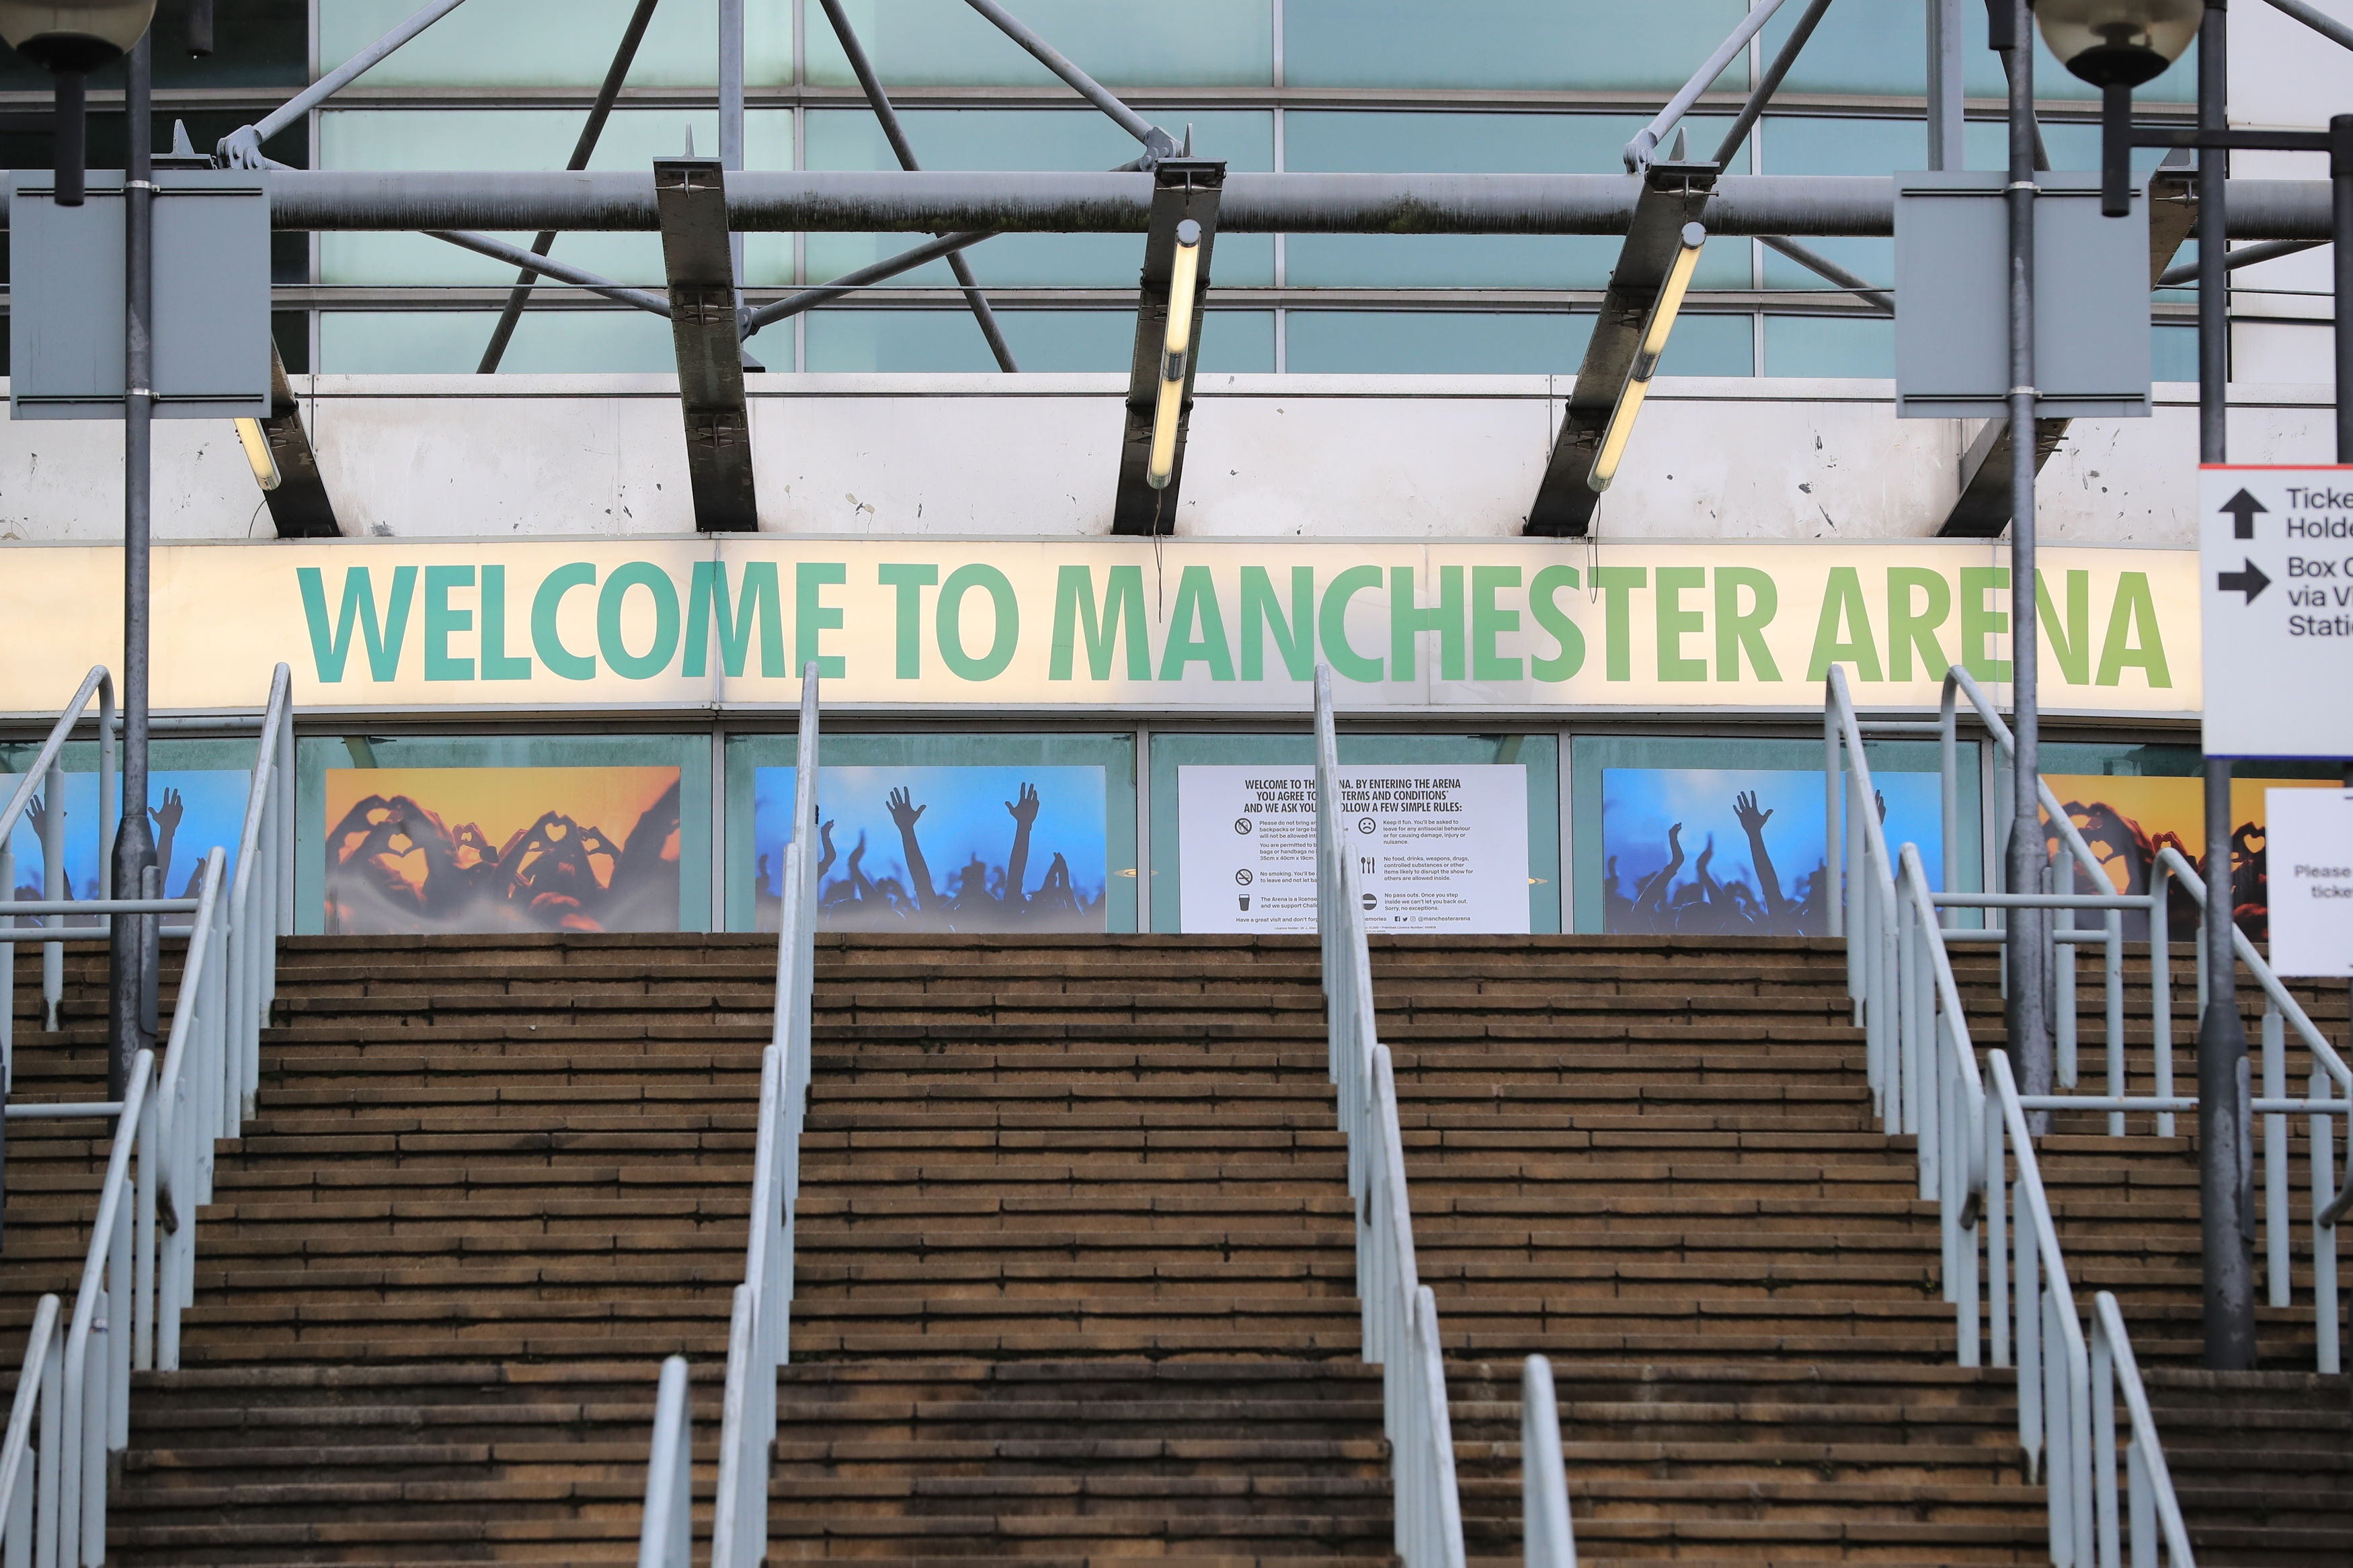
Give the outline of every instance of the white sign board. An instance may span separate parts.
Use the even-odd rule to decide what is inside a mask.
[[[2353,704],[2345,695],[2353,680],[2353,467],[2278,468],[2209,466],[2201,469],[2200,512],[2204,752],[2214,757],[2353,757]]]
[[[2267,790],[2266,841],[2269,900],[2270,961],[2275,973],[2309,977],[2353,977],[2353,791],[2299,788]]]
[[[1530,931],[1526,769],[1517,764],[1356,766],[1340,769],[1342,818],[1348,848],[1356,857],[1367,926],[1376,931],[1463,934],[1524,934]],[[1312,767],[1204,765],[1178,768],[1181,929],[1187,932],[1312,932],[1315,928],[1316,790]]]

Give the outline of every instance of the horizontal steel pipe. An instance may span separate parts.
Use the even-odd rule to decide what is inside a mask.
[[[745,232],[1145,232],[1152,185],[1150,175],[1130,173],[753,172],[729,175],[731,222]],[[1227,178],[1219,226],[1232,232],[1451,234],[1622,234],[1632,213],[1639,180],[1615,174],[1235,174]],[[270,172],[274,225],[287,230],[656,231],[658,226],[650,174],[611,172]],[[1716,235],[1883,236],[1893,233],[1894,181],[1883,176],[1727,176],[1718,182],[1705,221]],[[2229,188],[2232,237],[2249,239],[2326,239],[2330,233],[2330,190],[2326,181],[2232,180]]]

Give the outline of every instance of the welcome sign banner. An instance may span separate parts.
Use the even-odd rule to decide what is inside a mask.
[[[1864,705],[1932,706],[1952,662],[1996,687],[2010,679],[2008,550],[1981,543],[1792,544],[1431,542],[1422,543],[856,541],[732,536],[708,539],[522,542],[368,541],[164,546],[153,552],[154,704],[169,710],[252,708],[278,661],[292,666],[298,703],[320,710],[740,708],[794,704],[806,662],[819,664],[828,703],[878,708],[1303,712],[1318,662],[1334,668],[1343,707],[1359,710],[1819,710],[1826,670],[1842,664]],[[2052,711],[2189,716],[2200,708],[2195,552],[2046,548],[2038,583],[2043,702]],[[115,549],[22,545],[0,552],[11,636],[0,673],[0,710],[54,712],[92,663],[120,663],[121,556]]]

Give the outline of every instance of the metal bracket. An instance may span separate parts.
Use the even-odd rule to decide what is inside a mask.
[[[732,257],[724,174],[719,159],[658,159],[653,165],[696,523],[701,531],[756,531],[757,517],[737,286]]]
[[[1638,351],[1646,322],[1680,248],[1683,226],[1700,220],[1719,171],[1714,163],[1655,162],[1648,165],[1621,252],[1610,279],[1547,467],[1526,521],[1525,533],[1537,536],[1580,537],[1588,533],[1599,497],[1586,482],[1622,386]]]
[[[1113,519],[1113,533],[1123,535],[1164,535],[1173,532],[1211,274],[1212,255],[1226,165],[1222,161],[1163,158],[1153,168],[1154,188],[1143,268],[1124,438]],[[1174,464],[1166,489],[1151,489],[1147,476],[1171,307],[1189,308],[1195,312],[1190,348],[1186,359]],[[1201,226],[1198,280],[1193,300],[1172,301],[1171,293],[1179,226],[1188,219]]]
[[[271,416],[260,424],[280,476],[279,487],[264,494],[278,537],[282,539],[341,537],[341,528],[280,357],[273,342],[271,360]]]
[[[1937,533],[1944,538],[1999,538],[2012,520],[2010,421],[1997,418],[1982,425],[1961,460],[1958,496]],[[2195,228],[2198,208],[2195,174],[2184,170],[2168,166],[2154,172],[2149,184],[2150,268],[2152,289],[2160,285],[2170,260]],[[2072,423],[2065,419],[2039,419],[2036,423],[2036,466],[2038,474],[2062,443]]]

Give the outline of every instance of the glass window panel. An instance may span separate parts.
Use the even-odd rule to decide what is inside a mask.
[[[1573,378],[1592,330],[1593,316],[1563,312],[1398,311],[1294,310],[1287,312],[1287,369],[1293,374],[1553,374]]]
[[[593,87],[603,81],[634,6],[633,0],[498,0],[498,4],[463,5],[420,34],[365,76],[367,85]],[[668,0],[656,10],[628,79],[632,86],[708,86],[716,82],[717,0]],[[332,69],[414,15],[418,0],[318,0],[320,59]],[[754,85],[785,85],[793,80],[790,5],[754,5],[746,6],[746,79]]]
[[[400,931],[702,931],[712,929],[710,736],[609,733],[590,736],[319,736],[301,739],[297,750],[296,931],[315,935],[327,929],[331,894],[341,930]],[[407,820],[407,835],[388,820],[395,808]]]
[[[1559,741],[1553,735],[1340,734],[1337,758],[1342,766],[1521,764],[1527,770],[1530,930],[1538,934],[1560,931]],[[1179,768],[1188,765],[1313,766],[1314,737],[1302,733],[1198,733],[1161,731],[1151,737],[1152,930],[1171,932],[1180,930],[1185,859],[1178,818]]]
[[[1681,86],[1746,12],[1745,0],[1461,0],[1437,6],[1423,0],[1285,0],[1285,79],[1292,86],[1505,89],[1672,89]],[[1746,82],[1746,58],[1736,60],[1717,86],[1728,90]]]
[[[940,373],[996,371],[997,364],[968,310],[938,309],[862,310],[826,308],[807,315],[806,370],[832,373]],[[1049,310],[1004,308],[1000,302],[997,319],[1023,373],[1124,373],[1130,367],[1135,319],[1131,311],[1099,310]],[[1200,344],[1201,370],[1207,373],[1271,373],[1273,368],[1273,312],[1213,310],[1205,325]],[[788,366],[790,349],[783,327],[774,327],[752,339],[754,353],[776,369]]]
[[[2053,170],[2096,171],[2102,167],[2102,132],[2097,123],[2043,121],[2041,127],[2045,151]],[[2000,121],[1974,121],[1965,127],[1964,148],[1968,167],[1981,170],[2002,170],[2008,167],[2008,127]],[[2166,151],[2153,148],[2134,149],[2131,163],[2137,173],[2144,176],[2162,161]]]
[[[1130,734],[828,733],[821,741],[819,809],[839,858],[819,880],[827,928],[868,930],[1017,929],[1030,923],[999,904],[1015,831],[1005,805],[1027,781],[1040,796],[1022,882],[1038,929],[1136,931],[1135,742]],[[732,930],[776,929],[772,888],[790,834],[797,740],[781,735],[731,737],[726,752],[727,925]],[[915,838],[937,892],[944,897],[971,858],[981,860],[987,894],[972,925],[925,918],[899,897],[914,879],[899,833],[881,810],[892,787],[904,787],[925,810]],[[1074,911],[1039,899],[1060,858],[1082,908]],[[896,879],[899,889],[851,883],[846,858],[864,845],[860,868],[872,885]]]
[[[2167,324],[2153,327],[2153,381],[2196,383],[2200,378],[2199,339],[2196,326]]]
[[[905,110],[901,115],[916,154],[926,169],[1014,171],[1063,169],[1101,171],[1134,158],[1136,145],[1104,117],[1084,110]],[[1133,288],[1141,268],[1144,237],[1140,235],[1011,234],[998,237],[965,252],[976,278],[989,286],[1045,285]],[[899,166],[872,114],[860,110],[810,110],[807,117],[807,167],[813,170],[892,170]],[[1233,172],[1270,172],[1273,166],[1273,116],[1266,111],[1171,111],[1171,127],[1192,126],[1198,153],[1225,159]],[[807,237],[808,279],[820,282],[922,244],[923,236],[822,233]],[[1216,284],[1270,287],[1274,280],[1271,235],[1219,235],[1211,264]],[[892,279],[892,287],[952,287],[954,278],[944,260]]]
[[[1755,316],[1745,312],[1735,314],[1685,313],[1677,320],[1658,373],[1666,376],[1751,376],[1755,374]]]
[[[323,311],[320,321],[321,370],[336,374],[467,374],[476,371],[498,316],[495,311],[440,310],[437,311]],[[662,318],[633,310],[556,310],[535,309],[525,312],[500,367],[504,374],[649,374],[675,372],[676,363],[670,327]]]
[[[154,82],[162,89],[277,87],[294,89],[311,80],[306,0],[215,0],[216,52],[200,59],[186,53],[188,0],[159,0],[153,26]],[[52,78],[12,49],[0,47],[0,90],[50,91]],[[123,84],[123,68],[119,63],[92,73],[89,83],[93,92],[120,92]],[[92,167],[121,165],[100,164],[94,144]],[[243,124],[256,117],[246,114],[235,122]],[[197,145],[209,150],[210,142],[199,137]]]
[[[1820,747],[1802,741],[1714,737],[1587,737],[1572,744],[1574,928],[1578,932],[1799,934],[1770,919],[1762,867],[1737,816],[1736,796],[1753,789],[1772,816],[1760,837],[1779,895],[1795,904],[1805,934],[1824,935],[1827,924],[1820,899],[1825,861]],[[1873,772],[1888,779],[1890,837],[1917,841],[1933,884],[1941,886],[1940,749],[1935,742],[1873,742],[1866,749]],[[1635,891],[1670,862],[1666,830],[1678,817],[1686,855],[1714,847],[1716,878],[1743,889],[1724,904],[1704,897],[1689,861],[1671,882],[1664,910],[1637,908]],[[1982,858],[1977,812],[1960,815],[1961,891],[1978,889]],[[1959,759],[1961,799],[1977,799],[1977,752],[1964,747]]]
[[[1272,84],[1272,0],[1163,0],[1150,5],[1104,4],[1103,0],[1025,0],[1009,9],[1084,71],[1108,85],[1262,86]],[[905,84],[1060,86],[1060,79],[961,0],[847,0],[842,9],[885,81]],[[855,85],[855,78],[820,6],[810,5],[806,15],[810,80],[820,85]],[[1146,117],[1167,124],[1158,110]]]
[[[1882,0],[1878,4],[1830,5],[1785,80],[1782,91],[1838,94],[1921,96],[1926,92],[1926,6],[1907,0],[1894,4]],[[1802,4],[1788,4],[1767,24],[1762,35],[1767,62],[1779,51],[1807,7]]]
[[[1765,319],[1765,374],[1774,377],[1892,379],[1895,375],[1894,322],[1887,318],[1767,315]]]
[[[1285,167],[1294,171],[1464,173],[1622,173],[1622,148],[1647,121],[1638,116],[1397,111],[1293,111],[1286,116]],[[1617,238],[1596,236],[1380,236],[1295,234],[1287,240],[1286,282],[1292,286],[1599,288],[1605,286],[1621,246]],[[1748,246],[1733,244],[1708,247],[1695,283],[1701,289],[1749,287],[1751,279]],[[1688,121],[1693,145],[1702,155],[1712,152],[1729,123],[1722,119]]]
[[[216,845],[227,851],[227,872],[234,877],[258,742],[250,738],[178,740],[158,738],[151,743],[150,807],[169,816],[153,824],[166,897],[193,896],[210,850]],[[66,773],[62,818],[64,893],[68,899],[88,900],[100,896],[101,863],[98,746],[94,742],[69,742],[58,759]],[[40,837],[29,817],[20,817],[8,841],[16,856],[16,897],[20,900],[43,898],[47,870]],[[42,749],[37,741],[0,744],[0,801],[11,797]],[[46,805],[47,786],[43,784],[34,798]]]
[[[572,153],[584,116],[577,110],[353,110],[321,116],[322,167],[343,169],[562,169]],[[420,235],[333,233],[320,237],[321,281],[349,285],[512,284],[515,268]],[[607,125],[589,166],[596,169],[642,171],[656,158],[680,154],[691,128],[697,149],[716,149],[717,121],[713,110],[676,109],[617,111]],[[574,233],[559,237],[554,256],[626,283],[659,287],[665,281],[659,237],[652,234]],[[792,167],[792,116],[785,111],[760,111],[747,117],[747,161],[754,168]],[[747,242],[746,282],[756,286],[787,282],[790,236],[758,235]],[[494,237],[527,248],[534,236],[503,233]]]

